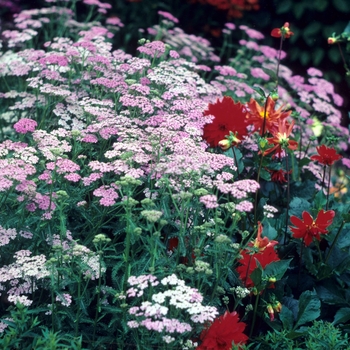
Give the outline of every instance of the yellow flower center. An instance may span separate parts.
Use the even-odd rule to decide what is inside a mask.
[[[264,118],[264,115],[266,115],[266,119],[270,118],[269,117],[269,113],[267,110],[265,114],[265,111],[262,111],[259,113],[261,118]]]

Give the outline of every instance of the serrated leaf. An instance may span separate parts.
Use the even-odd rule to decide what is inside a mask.
[[[261,87],[257,86],[252,86],[253,91],[254,90],[260,95],[266,99],[266,95],[265,92]]]
[[[293,329],[294,319],[292,311],[286,306],[284,304],[282,307],[281,313],[280,311],[279,317],[283,325],[283,328],[288,331]]]
[[[262,67],[262,69],[269,77],[275,81],[277,80],[277,76],[275,71],[267,68]]]
[[[350,4],[348,0],[333,0],[333,4],[335,8],[341,12],[350,12]]]
[[[350,319],[350,308],[340,308],[336,313],[334,317],[334,321],[331,323],[334,325],[342,323],[347,323]]]
[[[290,11],[292,6],[292,2],[289,0],[286,0],[282,1],[278,1],[276,4],[276,13],[279,14],[286,13]]]
[[[283,276],[287,270],[292,259],[287,259],[289,260],[282,260],[269,263],[271,264],[266,265],[264,271],[264,275],[270,277],[274,277],[278,280],[280,280]]]
[[[320,307],[321,303],[315,291],[305,291],[300,295],[299,302],[299,308],[296,322],[292,330],[294,330],[303,325],[309,322],[316,320],[320,315]]]

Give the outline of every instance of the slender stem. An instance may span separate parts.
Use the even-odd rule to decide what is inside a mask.
[[[239,180],[239,174],[240,176],[239,170],[239,166],[237,158],[234,147],[232,147],[233,154],[236,167],[237,167],[237,180]]]
[[[257,225],[257,210],[258,202],[257,204],[258,198],[258,191],[259,193],[258,189],[255,194],[255,198],[254,215],[254,224]],[[257,180],[256,180],[259,184],[260,177],[261,167],[262,169],[263,154],[261,154],[261,156],[258,171]]]
[[[250,330],[249,338],[251,338],[252,335],[254,330],[256,319],[258,305],[259,299],[259,292],[256,297],[256,300],[255,301],[253,315],[252,326]]]
[[[331,254],[332,250],[333,250],[338,239],[343,227],[345,223],[345,221],[343,221],[335,237],[329,250],[325,260],[325,264],[326,264]]]
[[[283,39],[284,39],[282,35],[280,39],[280,44],[278,56],[278,60],[276,72],[276,91],[278,87],[278,81],[279,69],[281,57],[281,53],[282,49]]]
[[[341,47],[338,41],[337,45],[338,43],[338,48],[343,62],[345,70],[348,72],[350,72],[350,70],[346,63]]]
[[[328,210],[329,202],[330,185],[331,179],[331,164],[329,167],[329,176],[328,180],[327,193],[326,210]]]
[[[286,167],[287,185],[287,195],[286,214],[285,230],[284,245],[286,245],[287,238],[287,234],[289,215],[289,210],[290,192],[290,181],[289,170],[288,153],[286,153]]]

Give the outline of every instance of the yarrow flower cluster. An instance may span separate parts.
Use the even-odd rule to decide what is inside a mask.
[[[154,275],[132,276],[128,279],[128,283],[133,286],[126,291],[128,298],[135,298],[144,296],[150,298],[138,303],[139,306],[134,306],[129,309],[129,314],[133,319],[127,323],[130,328],[135,328],[144,327],[147,329],[162,333],[168,333],[165,342],[172,342],[176,339],[170,336],[170,334],[178,333],[180,334],[190,332],[196,324],[203,324],[208,321],[213,321],[218,313],[216,307],[202,306],[203,296],[194,288],[186,286],[185,282],[173,274],[158,281]],[[183,321],[171,316],[179,315],[179,310],[181,310],[180,316]],[[152,285],[152,294],[147,290]]]

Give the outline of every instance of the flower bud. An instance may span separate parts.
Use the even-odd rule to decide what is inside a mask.
[[[227,139],[222,139],[224,140],[219,141],[218,146],[224,151],[228,150],[231,146],[231,142]]]
[[[337,39],[334,37],[329,37],[327,40],[328,44],[332,45],[333,44],[337,43]]]
[[[273,101],[277,101],[279,98],[279,96],[277,92],[275,91],[276,92],[272,92],[270,96],[271,97]]]
[[[277,312],[278,313],[280,313],[282,309],[282,305],[278,300],[273,306],[273,310]]]
[[[274,312],[273,308],[271,304],[267,304],[267,311],[269,315],[270,319],[270,321],[274,321]]]
[[[268,281],[271,283],[275,283],[277,279],[275,278],[277,277],[270,277]]]

